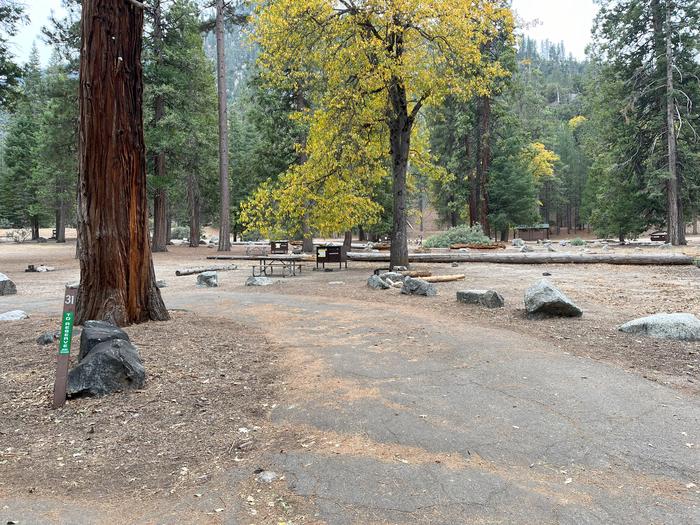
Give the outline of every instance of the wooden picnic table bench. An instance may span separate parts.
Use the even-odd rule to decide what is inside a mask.
[[[295,276],[302,271],[303,266],[301,258],[287,255],[281,255],[277,256],[271,255],[269,256],[262,256],[254,257],[258,264],[252,265],[253,276],[275,276],[275,268],[279,269],[282,277]]]

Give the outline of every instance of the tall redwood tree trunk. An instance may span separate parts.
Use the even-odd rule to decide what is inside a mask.
[[[144,10],[126,0],[85,0],[82,7],[80,81],[80,133],[79,232],[81,279],[77,308],[77,321],[81,323],[89,319],[108,320],[120,326],[152,320],[167,320],[169,316],[156,284],[149,240],[145,152],[143,130],[142,99],[143,91],[141,57]]]
[[[491,155],[491,139],[490,135],[491,119],[491,100],[487,97],[482,97],[479,101],[479,135],[477,169],[480,200],[478,204],[479,216],[479,221],[485,234],[489,237],[491,234],[488,219],[488,208],[489,204],[488,187],[488,177],[490,169]]]
[[[168,207],[167,190],[165,186],[165,152],[161,150],[154,153],[155,184],[156,188],[154,194],[153,218],[154,224],[152,243],[152,252],[167,252],[167,213]],[[154,3],[153,16],[153,34],[155,57],[159,65],[163,62],[162,49],[163,33],[162,29],[161,2],[159,0]],[[165,100],[163,95],[160,93],[155,96],[154,105],[154,125],[158,125],[165,115]]]
[[[190,221],[189,222],[190,229],[189,240],[189,246],[195,248],[199,247],[200,232],[201,228],[200,221],[200,213],[201,209],[200,196],[198,181],[195,175],[190,173],[187,179],[187,185],[188,205]]]
[[[55,227],[56,231],[56,243],[65,243],[66,212],[67,212],[65,204],[61,198],[58,203],[56,210],[56,223]]]
[[[220,193],[220,222],[218,251],[231,251],[230,234],[230,205],[229,184],[228,165],[229,159],[228,138],[227,94],[225,52],[224,45],[224,0],[217,0],[216,9],[216,22],[215,31],[216,37],[217,59],[218,102],[219,118],[219,171]]]
[[[677,143],[675,117],[676,110],[675,101],[673,70],[674,66],[674,56],[672,39],[671,8],[668,1],[665,11],[666,77],[666,96],[668,163],[669,177],[667,183],[667,222],[668,242],[675,246],[686,244],[685,233],[685,226],[681,194],[681,181],[678,171]]]
[[[155,191],[153,200],[154,204],[153,213],[154,228],[153,232],[152,247],[152,252],[167,252],[167,231],[168,227],[167,220],[167,211],[168,207],[167,196],[167,190],[162,187],[158,187]],[[157,154],[156,165],[160,164],[158,161],[162,154]],[[160,168],[156,167],[157,173]]]

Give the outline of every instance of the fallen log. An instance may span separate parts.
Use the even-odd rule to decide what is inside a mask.
[[[458,243],[450,245],[450,249],[455,250],[465,249],[486,250],[493,250],[506,249],[506,245],[502,243],[487,244],[471,243],[463,244],[465,243]]]
[[[428,271],[402,271],[401,274],[408,277],[417,278],[423,278],[430,277],[432,276],[432,272]]]
[[[175,271],[176,276],[185,276],[199,274],[206,272],[213,271],[230,271],[239,269],[237,265],[228,265],[224,266],[215,266],[200,268],[183,269],[179,269]]]
[[[425,281],[431,283],[443,283],[464,280],[466,277],[466,275],[445,275],[443,276],[433,276],[424,278]]]
[[[443,263],[464,262],[510,264],[601,264],[624,265],[695,265],[695,258],[679,254],[583,254],[561,253],[475,253],[461,252],[436,254],[430,253],[409,253],[409,263]],[[350,252],[347,254],[349,261],[380,263],[390,262],[390,254],[375,252]]]

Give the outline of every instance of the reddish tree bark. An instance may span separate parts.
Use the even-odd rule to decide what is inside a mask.
[[[152,320],[167,320],[169,316],[156,284],[149,241],[145,152],[143,132],[142,97],[143,91],[141,57],[143,26],[143,9],[126,0],[85,0],[82,7],[80,81],[80,143],[79,230],[81,281],[77,309],[77,321],[81,323],[89,319],[108,320],[120,326]]]
[[[167,252],[167,233],[168,225],[167,216],[168,200],[167,189],[164,185],[166,173],[165,166],[165,152],[160,150],[155,152],[153,160],[155,172],[155,181],[156,187],[153,200],[153,217],[154,225],[152,241],[152,252]],[[155,59],[159,65],[163,63],[162,45],[163,37],[161,9],[161,2],[159,0],[154,3],[153,16],[153,35]],[[158,125],[165,116],[165,100],[162,93],[158,93],[155,97],[154,104],[154,124]]]
[[[228,138],[227,93],[226,67],[224,41],[224,0],[216,0],[216,23],[215,28],[217,55],[217,76],[219,120],[219,162],[220,196],[220,222],[218,251],[231,251],[230,232],[230,198],[228,165],[229,161]]]

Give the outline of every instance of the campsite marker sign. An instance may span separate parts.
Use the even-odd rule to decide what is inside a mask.
[[[68,371],[73,328],[75,319],[76,303],[78,288],[71,286],[66,286],[63,305],[63,312],[59,344],[53,400],[53,408],[56,409],[61,407],[65,404],[66,398]]]

